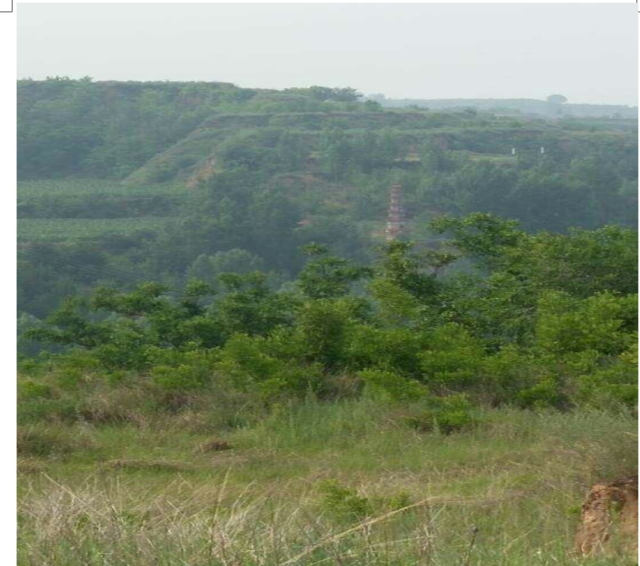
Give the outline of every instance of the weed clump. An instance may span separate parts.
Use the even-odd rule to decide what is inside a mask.
[[[320,485],[320,491],[322,495],[321,506],[322,510],[334,518],[340,520],[359,521],[372,514],[373,508],[371,501],[367,498],[359,495],[355,489],[342,486],[334,481],[327,481]]]
[[[104,463],[104,469],[114,470],[131,471],[169,472],[186,472],[191,470],[190,467],[180,462],[171,462],[159,460],[146,460],[124,459],[117,459]]]
[[[60,430],[54,428],[44,429],[37,427],[19,427],[17,437],[17,452],[19,456],[24,457],[47,458],[56,458],[65,457],[76,451],[87,451],[95,448],[94,443],[89,437],[82,435],[77,435],[71,436],[68,432]]]

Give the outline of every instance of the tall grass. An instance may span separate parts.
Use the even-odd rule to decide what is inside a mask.
[[[303,564],[374,565],[563,565],[622,566],[636,564],[617,547],[606,558],[583,560],[570,554],[584,489],[595,480],[610,479],[633,472],[637,463],[635,420],[627,415],[592,411],[535,413],[511,410],[481,410],[474,427],[458,434],[420,433],[404,424],[402,410],[365,400],[321,403],[312,400],[280,407],[263,420],[243,427],[194,428],[193,420],[179,414],[148,422],[143,418],[117,426],[91,423],[28,425],[22,439],[19,515],[19,564],[30,565],[265,565]],[[233,448],[219,453],[199,450],[205,439],[223,439]],[[46,434],[61,450],[43,450],[37,436]]]

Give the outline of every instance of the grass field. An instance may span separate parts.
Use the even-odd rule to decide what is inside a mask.
[[[611,557],[585,560],[570,555],[584,490],[596,480],[619,478],[637,465],[637,428],[633,417],[590,411],[572,413],[480,410],[476,427],[457,434],[420,433],[404,424],[402,409],[365,400],[322,403],[311,401],[277,408],[262,418],[241,407],[233,415],[215,401],[198,400],[195,408],[168,415],[136,413],[136,398],[119,401],[95,398],[88,419],[75,424],[29,421],[19,427],[19,565],[208,565],[351,565],[516,566],[553,565],[630,566],[637,562],[624,557],[614,543]],[[127,416],[120,424],[108,423],[104,416],[108,404]]]

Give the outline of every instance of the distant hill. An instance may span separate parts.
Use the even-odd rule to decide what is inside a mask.
[[[283,91],[241,88],[229,83],[181,82],[127,82],[79,80],[57,78],[44,81],[23,80],[18,82],[18,176],[20,180],[74,177],[126,180],[131,185],[176,181],[192,184],[215,171],[220,161],[245,161],[247,166],[263,167],[262,159],[273,151],[277,132],[286,132],[297,151],[290,152],[280,140],[279,154],[295,157],[295,168],[316,171],[317,156],[324,154],[333,132],[339,131],[349,144],[367,132],[386,137],[385,146],[397,165],[421,152],[425,146],[434,143],[443,149],[506,156],[514,146],[524,150],[545,147],[571,153],[587,151],[604,142],[618,144],[622,132],[635,136],[636,120],[597,117],[597,111],[625,109],[630,118],[636,118],[635,110],[623,107],[558,104],[535,100],[400,100],[362,101],[354,90],[319,87],[287,89]],[[591,118],[571,118],[592,111]],[[554,120],[541,120],[546,111]]]
[[[382,95],[373,95],[368,98],[375,101],[387,108],[394,108],[417,107],[435,110],[471,108],[507,115],[524,115],[554,117],[601,117],[634,119],[638,117],[638,108],[622,105],[554,103],[546,100],[532,99],[397,99],[387,98]]]

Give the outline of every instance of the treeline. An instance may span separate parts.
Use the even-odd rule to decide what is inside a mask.
[[[269,285],[269,275],[261,271],[221,274],[214,280],[193,279],[179,292],[149,281],[129,292],[101,286],[89,298],[72,297],[44,322],[26,332],[29,338],[64,347],[66,351],[37,364],[23,361],[23,370],[32,375],[31,408],[54,414],[59,408],[49,389],[37,387],[40,371],[52,371],[76,391],[98,380],[125,384],[143,374],[146,384],[176,409],[177,394],[217,388],[230,392],[258,394],[265,404],[312,394],[321,398],[367,395],[391,402],[431,400],[444,411],[442,425],[453,430],[466,423],[473,403],[566,409],[577,406],[608,408],[635,405],[637,385],[637,248],[633,231],[611,225],[594,231],[574,230],[566,235],[524,232],[513,222],[478,213],[460,219],[440,218],[431,229],[447,238],[436,251],[398,240],[382,247],[372,267],[329,254],[325,245],[305,245],[307,261],[294,281],[278,291]]]
[[[313,87],[306,89],[291,89],[280,94],[275,91],[240,88],[228,83],[194,82],[126,82],[108,81],[94,82],[88,77],[78,80],[60,76],[43,81],[21,80],[17,84],[18,108],[18,175],[19,179],[56,178],[68,176],[123,178],[141,166],[149,159],[187,135],[206,118],[217,112],[267,112],[285,108],[289,111],[312,111],[345,109],[358,98],[354,90]]]
[[[256,93],[249,89],[240,89],[225,83],[176,83],[94,82],[89,78],[78,80],[57,77],[43,81],[22,80],[18,82],[18,178],[48,178],[74,175],[119,177],[128,174],[151,157],[187,134],[215,108],[224,103],[232,103],[250,98]]]

